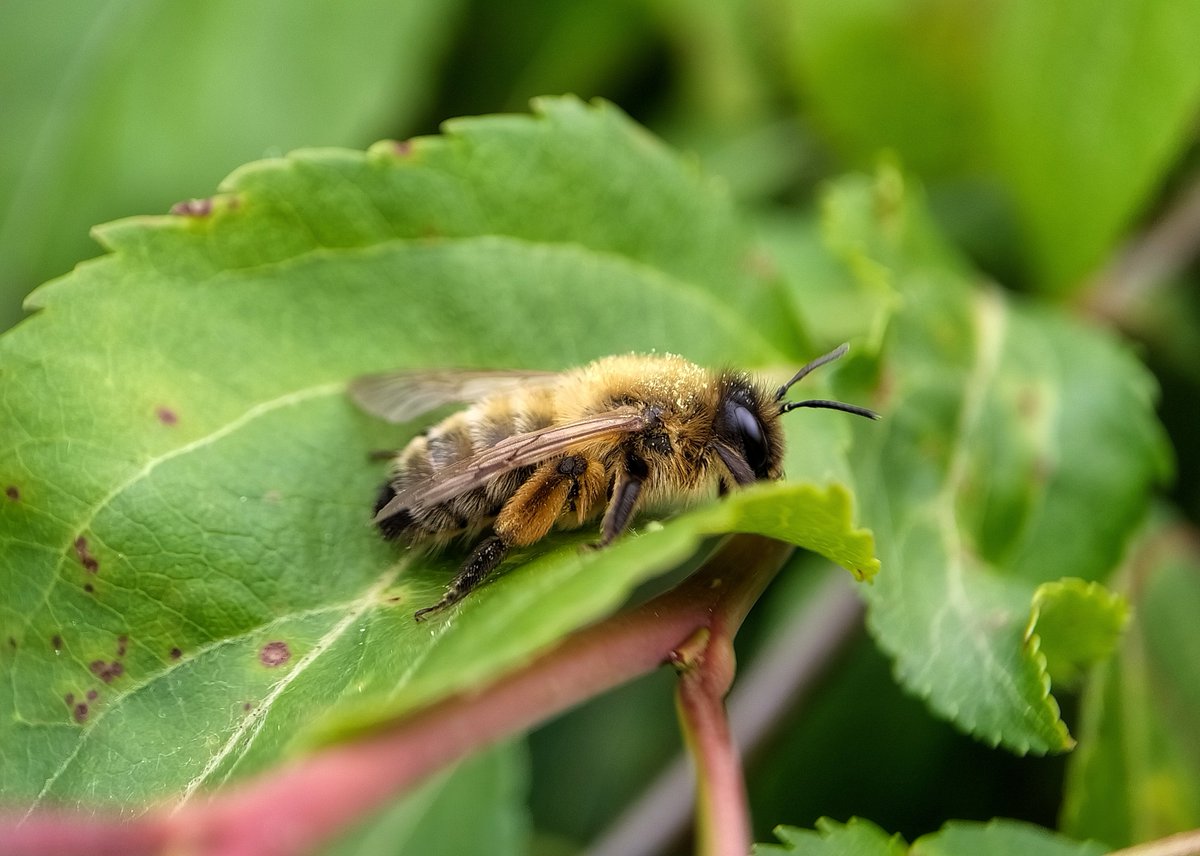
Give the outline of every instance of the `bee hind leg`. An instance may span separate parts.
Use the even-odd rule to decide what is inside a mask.
[[[414,617],[419,621],[425,616],[460,601],[483,581],[500,563],[511,546],[528,546],[543,538],[573,502],[584,502],[587,498],[581,488],[582,482],[593,469],[583,455],[569,455],[543,463],[503,506],[494,524],[493,534],[479,544],[437,604],[417,612]]]
[[[478,545],[462,568],[447,588],[440,600],[432,606],[421,609],[414,613],[414,620],[421,621],[430,614],[441,610],[461,600],[484,580],[501,562],[509,549],[508,543],[498,535],[491,535]]]

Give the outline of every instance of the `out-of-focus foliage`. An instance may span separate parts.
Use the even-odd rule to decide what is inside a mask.
[[[824,814],[873,818],[785,837],[795,852],[910,852],[947,852],[1093,853],[1092,838],[1117,847],[1200,825],[1198,559],[1200,383],[1200,273],[1194,261],[1124,283],[1115,262],[1198,178],[1200,5],[1167,1],[794,0],[349,2],[331,6],[57,0],[0,6],[0,328],[17,321],[23,295],[101,251],[86,235],[94,224],[210,195],[238,164],[305,146],[366,147],[378,138],[430,134],[452,116],[525,110],[529,97],[564,92],[606,97],[727,184],[741,209],[662,151],[633,169],[642,133],[522,138],[523,120],[498,120],[471,150],[472,121],[452,127],[448,145],[401,147],[400,153],[435,153],[429,184],[387,200],[414,228],[400,240],[373,233],[373,205],[346,206],[342,153],[241,172],[236,186],[271,204],[243,213],[257,228],[175,254],[128,224],[101,233],[152,272],[139,292],[98,264],[38,298],[57,343],[30,324],[0,365],[9,543],[0,600],[13,620],[34,616],[56,676],[115,652],[131,610],[98,618],[82,598],[40,601],[25,575],[48,540],[68,548],[65,562],[137,562],[102,540],[78,548],[15,482],[41,468],[26,428],[63,443],[45,496],[110,495],[167,423],[120,435],[122,454],[98,454],[88,426],[113,425],[117,389],[138,390],[145,414],[159,415],[178,377],[218,424],[261,386],[331,383],[390,360],[525,361],[556,367],[608,349],[671,347],[706,361],[782,365],[849,338],[855,351],[837,370],[838,394],[885,410],[884,423],[812,429],[794,414],[790,472],[841,480],[855,491],[859,521],[874,528],[884,568],[869,594],[871,636],[891,660],[897,681],[860,652],[748,767],[760,841],[774,824],[811,825]],[[339,846],[363,854],[385,839],[427,849],[464,798],[480,822],[456,828],[465,848],[492,838],[493,852],[523,852],[526,822],[541,853],[573,853],[616,816],[612,794],[636,794],[658,754],[613,732],[602,701],[533,735],[529,783],[522,752],[507,749],[458,768]],[[314,398],[315,424],[357,433],[350,465],[283,419],[218,466],[178,456],[190,478],[241,484],[269,438],[306,467],[297,521],[320,502],[329,514],[293,541],[314,573],[289,593],[258,585],[231,623],[250,628],[289,598],[309,604],[295,638],[321,640],[322,609],[367,577],[316,575],[323,557],[391,555],[350,530],[358,512],[316,482],[335,482],[348,498],[378,478],[359,452],[397,437]],[[222,526],[247,502],[283,498],[264,481],[174,512],[170,528],[147,527],[137,508],[174,508],[166,466],[108,524],[170,572],[197,542],[161,539],[175,530],[219,531],[211,549],[253,559],[279,534]],[[510,309],[453,315],[465,336],[442,336],[436,299],[415,316],[426,337],[327,342],[307,350],[289,336],[347,326],[359,310],[369,327],[397,308],[330,296],[374,277],[401,290],[432,282],[460,308],[489,299]],[[27,766],[62,767],[64,793],[82,793],[103,754],[78,753],[59,735],[21,749]],[[564,304],[540,317],[568,319],[525,341],[515,331],[559,277],[593,300],[574,326]],[[755,640],[807,593],[781,581],[744,633]],[[237,605],[236,585],[215,578],[174,608],[206,625],[214,596]],[[941,719],[987,742],[1041,751],[1077,746],[1067,764],[970,748]],[[664,697],[651,686],[622,695],[620,722],[662,721]],[[1178,479],[1159,524],[1130,543],[1173,457]],[[202,757],[206,719],[241,720],[242,707],[200,706],[184,713]],[[237,348],[265,331],[286,344],[252,373]],[[908,782],[932,769],[921,788],[860,788],[872,811],[857,808],[848,770],[871,782]],[[708,529],[696,522],[649,534],[668,554]],[[941,824],[1008,814],[1051,827],[1061,806],[1061,838],[1025,825]],[[228,297],[190,304],[185,290],[199,270]],[[73,651],[89,621],[108,628],[111,650]],[[7,670],[37,658],[16,632],[0,661]],[[1199,226],[1155,235],[1185,260]],[[245,282],[292,287],[303,288],[259,304]],[[482,676],[507,654],[463,648]],[[586,586],[616,599],[643,574]],[[45,714],[0,697],[18,727]],[[1156,386],[1139,359],[1158,376],[1168,446],[1152,414]],[[1099,332],[1078,306],[1116,306]],[[241,217],[223,200],[193,225]],[[213,339],[180,327],[197,305]],[[575,567],[551,546],[538,567]],[[488,339],[489,323],[509,319],[503,341]],[[324,308],[306,321],[301,292]],[[418,580],[432,594],[441,580],[434,572]],[[899,686],[928,702],[896,699]],[[581,797],[602,782],[606,799]]]

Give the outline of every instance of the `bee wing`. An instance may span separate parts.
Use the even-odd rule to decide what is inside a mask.
[[[478,454],[441,469],[429,477],[404,488],[379,510],[372,522],[379,523],[409,508],[420,506],[432,506],[483,485],[493,477],[520,467],[539,463],[585,441],[611,435],[629,433],[645,428],[648,424],[643,414],[627,411],[614,411],[567,423],[509,437]]]
[[[468,370],[438,370],[418,370],[368,375],[357,378],[349,386],[349,395],[365,411],[388,421],[398,423],[406,422],[443,405],[459,402],[471,402],[494,393],[505,392],[533,385],[548,385],[559,375],[551,372]]]

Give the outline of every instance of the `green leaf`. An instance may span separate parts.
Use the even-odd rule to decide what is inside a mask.
[[[683,562],[696,552],[705,536],[729,532],[761,534],[804,547],[848,568],[859,580],[872,580],[879,567],[870,533],[852,527],[850,497],[838,483],[822,489],[808,484],[787,483],[756,487],[674,519],[666,525],[655,525],[602,551],[553,548],[533,551],[530,558],[463,604],[450,624],[440,622],[431,632],[413,624],[407,607],[425,603],[417,600],[379,615],[371,629],[385,649],[401,648],[412,661],[401,682],[378,674],[356,699],[348,700],[320,728],[321,736],[359,731],[425,705],[454,691],[479,685],[570,632],[617,608],[640,582]],[[380,665],[384,670],[396,667],[390,657]],[[429,589],[424,599],[436,601],[436,589]],[[579,538],[554,538],[577,545]]]
[[[796,854],[800,856],[958,856],[965,854],[984,856],[1102,856],[1108,849],[1095,842],[1076,842],[1032,824],[1008,820],[995,820],[985,823],[955,821],[947,823],[940,831],[923,836],[908,847],[898,834],[890,836],[868,821],[853,817],[845,826],[822,817],[815,832],[780,826],[774,831],[784,845],[755,845],[754,854]]]
[[[221,0],[198,5],[149,0],[137,3],[54,3],[36,8],[12,3],[0,7],[0,51],[7,71],[0,79],[0,102],[5,105],[6,132],[0,140],[0,259],[5,260],[0,292],[0,329],[16,320],[19,297],[33,285],[96,253],[86,231],[95,223],[132,212],[161,210],[210,186],[241,162],[304,145],[365,145],[391,129],[411,127],[436,82],[435,66],[456,22],[461,0],[430,2],[357,0],[334,7],[274,0],[253,5]]]
[[[1084,668],[1108,658],[1115,650],[1129,617],[1129,608],[1124,598],[1109,591],[1099,584],[1076,579],[1064,579],[1039,585],[1034,594],[1029,621],[1025,633],[1025,643],[1045,656],[1047,672],[1054,684],[1074,685],[1082,675]]]
[[[1151,199],[1169,167],[1189,143],[1200,96],[1200,65],[1194,61],[1194,46],[1200,39],[1200,11],[1195,4],[1158,0],[1127,0],[1099,5],[1083,0],[1049,3],[1032,0],[964,4],[948,0],[851,0],[838,3],[780,4],[787,60],[804,102],[841,156],[860,166],[869,165],[881,150],[896,151],[909,168],[934,181],[947,198],[969,192],[970,202],[957,217],[976,217],[1000,198],[1012,206],[1026,241],[1007,250],[1026,250],[1036,285],[1061,292],[1080,286]],[[1008,227],[1001,216],[991,216],[989,240]]]
[[[1116,657],[1095,669],[1084,693],[1078,749],[1069,762],[1062,818],[1064,830],[1073,835],[1098,838],[1116,849],[1200,827],[1200,747],[1195,726],[1200,714],[1200,638],[1196,633],[1196,615],[1200,613],[1200,567],[1178,529],[1169,523],[1152,528],[1142,540],[1123,575],[1122,588],[1134,602],[1133,619]]]
[[[1001,742],[1020,753],[1062,750],[1072,745],[1049,687],[1044,657],[1024,638],[1038,586],[1068,576],[1097,581],[1111,572],[1145,509],[1150,488],[1167,471],[1166,445],[1152,408],[1153,385],[1144,370],[1112,341],[1054,315],[1008,299],[996,291],[976,289],[961,265],[946,261],[927,244],[923,213],[911,199],[897,203],[895,174],[885,170],[877,192],[888,202],[871,202],[857,179],[841,183],[827,204],[832,209],[851,208],[836,220],[853,230],[841,240],[847,246],[864,247],[876,266],[886,270],[903,302],[891,322],[880,375],[885,419],[871,432],[858,425],[854,459],[864,516],[879,537],[884,565],[894,569],[869,590],[869,624],[881,646],[895,658],[899,679],[945,717],[989,743]],[[1106,614],[1105,595],[1095,589],[1085,601]],[[1074,652],[1085,659],[1102,654],[1103,645],[1091,645]],[[863,265],[850,256],[846,266],[855,274]],[[1055,654],[1064,653],[1068,638],[1058,639]]]
[[[523,747],[515,744],[505,744],[476,755],[435,777],[321,851],[326,856],[376,856],[389,853],[418,853],[430,856],[486,853],[498,856],[516,856],[527,852],[528,822],[524,805],[528,774],[528,762]]]
[[[756,844],[753,849],[754,856],[770,856],[774,854],[799,854],[803,856],[904,856],[908,851],[907,845],[898,834],[889,836],[875,824],[860,818],[852,818],[845,824],[840,824],[827,818],[817,820],[817,831],[811,831],[785,826],[776,827],[774,833],[783,844]]]
[[[847,419],[815,418],[788,423],[800,437],[786,463],[801,480],[753,491],[626,539],[610,552],[578,554],[589,533],[550,539],[509,564],[510,571],[437,621],[415,625],[412,610],[435,600],[462,556],[411,557],[380,541],[366,521],[384,469],[368,452],[402,444],[422,426],[384,426],[358,412],[344,397],[345,382],[361,373],[405,366],[462,365],[558,368],[629,350],[669,349],[709,365],[795,364],[791,342],[773,343],[720,297],[734,283],[744,295],[771,287],[745,271],[746,244],[727,196],[613,109],[567,99],[539,102],[537,115],[451,122],[444,136],[355,152],[321,149],[249,166],[227,180],[220,195],[186,215],[130,219],[98,230],[112,253],[39,290],[29,301],[39,312],[0,339],[0,481],[8,495],[0,504],[0,661],[9,692],[0,696],[0,788],[10,799],[137,803],[219,784],[273,765],[294,735],[317,720],[375,699],[383,712],[413,707],[494,677],[616,606],[634,584],[682,559],[705,534],[740,528],[792,537],[868,575],[875,567],[869,535],[853,529],[844,485]]]
[[[965,853],[974,856],[1009,856],[1014,853],[1023,856],[1101,856],[1109,850],[1096,842],[1084,842],[1074,841],[1033,824],[1009,820],[993,820],[987,823],[952,821],[935,833],[923,836],[913,843],[911,850],[913,856],[958,856]]]
[[[1080,0],[1052,3],[1021,0],[996,5],[996,18],[984,64],[979,104],[984,106],[987,143],[993,162],[1020,210],[1034,264],[1044,284],[1062,292],[1077,285],[1099,263],[1163,179],[1163,173],[1188,142],[1200,100],[1200,64],[1195,63],[1195,46],[1200,39],[1200,6],[1168,0],[1139,0],[1099,4]]]

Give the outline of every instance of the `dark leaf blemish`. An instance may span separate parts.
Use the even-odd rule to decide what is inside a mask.
[[[173,409],[163,406],[156,408],[155,415],[162,424],[169,426],[175,426],[178,422],[178,414]]]
[[[181,201],[173,205],[170,209],[171,214],[180,216],[199,217],[204,217],[211,214],[213,207],[213,202],[211,198],[200,198]]]
[[[182,655],[181,649],[177,647],[174,647],[170,650],[169,655],[172,660],[178,660]]]
[[[90,583],[86,583],[83,587],[84,591],[88,593],[94,593],[94,586]]]
[[[96,700],[98,696],[98,691],[94,690],[89,690],[86,694],[86,698],[90,701]]]
[[[413,144],[411,140],[403,140],[394,142],[394,153],[400,157],[407,157],[413,152]]]
[[[10,485],[5,488],[5,493],[8,499],[12,501],[19,501],[20,497],[20,492],[18,487],[14,485]]]
[[[82,724],[87,720],[89,712],[89,706],[85,703],[81,702],[76,704],[73,711],[75,722]]]
[[[99,567],[99,563],[95,556],[90,552],[87,539],[83,536],[78,536],[73,544],[78,558],[87,572],[94,573],[98,572]]]
[[[116,678],[121,676],[124,672],[123,664],[119,660],[109,663],[102,660],[95,660],[90,663],[89,667],[92,673],[106,683],[110,683]]]
[[[243,705],[243,710],[248,712],[252,709],[253,705],[249,702],[245,702]]]
[[[74,703],[75,697],[73,693],[68,693],[64,696],[64,700],[68,707],[72,706]]]
[[[264,645],[260,651],[259,658],[263,665],[270,667],[276,667],[284,664],[290,659],[291,655],[289,646],[284,641],[274,641]]]
[[[9,635],[8,639],[8,643],[11,648],[16,649],[18,644],[15,638]]]
[[[52,637],[51,642],[53,648],[56,653],[62,650],[63,644],[63,640],[61,636],[56,634]]]
[[[117,647],[116,651],[118,657],[123,657],[126,653],[127,649],[128,637],[125,635],[120,635],[117,640]]]

